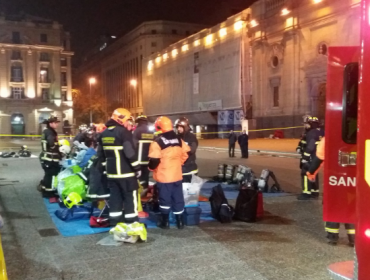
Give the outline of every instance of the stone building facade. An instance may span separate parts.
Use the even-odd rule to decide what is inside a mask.
[[[316,115],[324,121],[326,81],[327,55],[329,46],[359,46],[360,10],[360,0],[259,0],[242,12],[211,28],[190,36],[147,58],[143,67],[144,74],[144,107],[150,109],[148,114],[154,117],[163,114],[191,117],[193,125],[205,126],[217,124],[219,129],[232,128],[240,124],[240,117],[248,119],[249,129],[263,129],[302,126],[303,115]],[[243,26],[238,34],[232,29],[230,23],[240,21]],[[302,128],[286,130],[286,136],[299,136]],[[227,54],[230,43],[234,41],[234,54],[238,59]],[[181,51],[182,45],[189,45],[185,53]],[[199,114],[206,116],[212,115],[213,119],[206,117],[192,117]],[[259,135],[261,136],[272,133],[268,131]],[[166,105],[161,102],[157,106],[159,100],[164,100]],[[171,56],[172,52],[179,53],[175,56]],[[200,44],[193,45],[198,39]],[[212,41],[206,41],[213,36]],[[192,71],[197,67],[197,73]],[[236,39],[240,44],[235,44]]]
[[[11,134],[15,135],[30,134],[39,134],[42,130],[41,122],[51,115],[56,115],[61,120],[68,120],[71,125],[73,121],[72,99],[71,58],[73,54],[70,50],[70,44],[69,35],[59,23],[52,21],[26,15],[14,16],[2,16],[0,18],[0,128],[1,134]]]

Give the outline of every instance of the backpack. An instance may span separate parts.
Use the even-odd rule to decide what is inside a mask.
[[[222,223],[231,223],[234,212],[233,208],[229,205],[222,188],[220,184],[212,188],[212,193],[209,199],[211,206],[212,215],[214,218]]]
[[[241,189],[239,192],[236,202],[235,209],[235,213],[234,217],[236,220],[240,220],[246,222],[256,222],[257,215],[258,197],[258,191],[248,188],[246,189]]]

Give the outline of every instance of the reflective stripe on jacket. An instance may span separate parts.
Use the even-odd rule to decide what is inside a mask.
[[[106,123],[107,129],[100,135],[99,142],[99,147],[98,154],[102,161],[106,163],[106,171],[108,179],[119,179],[133,177],[135,176],[135,171],[139,170],[140,168],[135,151],[131,132],[113,120],[111,120]]]
[[[57,133],[54,129],[49,127],[44,130],[42,134],[41,141],[41,145],[42,151],[40,157],[41,161],[55,162],[59,162],[61,158],[61,155],[59,151],[59,145],[58,140]]]

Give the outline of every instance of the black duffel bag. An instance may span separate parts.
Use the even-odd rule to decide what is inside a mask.
[[[220,184],[212,188],[212,193],[209,199],[211,205],[212,215],[214,218],[222,223],[231,223],[234,213],[234,212],[233,208],[229,205],[222,188]]]
[[[258,197],[258,191],[250,188],[246,188],[248,189],[241,189],[239,192],[236,202],[234,219],[242,221],[251,223],[256,222],[257,215]]]

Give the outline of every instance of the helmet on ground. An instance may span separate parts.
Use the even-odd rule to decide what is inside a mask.
[[[82,205],[82,200],[81,196],[77,193],[75,192],[71,192],[63,201],[67,208],[71,208],[75,205]]]
[[[67,145],[63,145],[59,147],[60,154],[61,153],[66,155],[69,154],[71,152],[71,148],[68,144],[68,147]]]
[[[157,133],[164,133],[173,130],[173,126],[172,122],[168,117],[162,116],[160,117],[158,117],[155,122],[155,129]]]
[[[24,146],[21,146],[22,151],[23,150],[27,150],[28,149],[27,145],[22,145]]]
[[[175,122],[175,127],[178,128],[176,127],[181,126],[186,130],[190,128],[189,121],[186,117],[182,117],[178,119]]]
[[[125,125],[124,124],[131,116],[131,114],[127,109],[123,108],[119,108],[115,110],[114,111],[111,117],[111,119],[112,119],[121,125]]]
[[[148,119],[146,115],[139,115],[136,119],[137,124],[139,121],[148,121]]]
[[[83,131],[87,130],[88,126],[86,124],[82,124],[79,126],[79,130]]]
[[[66,139],[62,139],[57,142],[59,142],[59,146],[69,146],[70,148],[70,144],[68,140]]]

